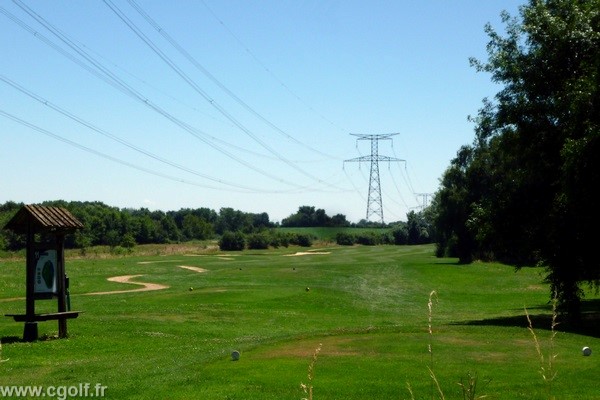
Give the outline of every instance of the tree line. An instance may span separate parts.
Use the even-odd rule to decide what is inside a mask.
[[[272,228],[276,225],[270,221],[267,213],[247,213],[229,208],[221,208],[218,212],[208,208],[184,208],[177,211],[151,211],[145,208],[137,209],[127,208],[121,209],[107,205],[101,202],[55,201],[46,201],[39,205],[64,207],[83,223],[84,228],[66,238],[65,246],[73,248],[84,248],[99,245],[130,247],[136,244],[163,243],[174,243],[195,240],[210,239],[227,231],[238,231],[246,233]],[[17,250],[24,247],[24,237],[5,230],[0,233],[0,249]],[[4,226],[9,219],[22,207],[23,203],[7,202],[0,206],[0,226]]]
[[[445,172],[431,207],[436,232],[437,254],[455,256],[466,264],[475,259],[491,259],[503,261],[517,266],[542,265],[546,267],[546,279],[550,284],[552,295],[558,299],[560,310],[576,320],[580,316],[583,287],[587,285],[600,289],[600,268],[595,250],[597,237],[595,233],[600,221],[598,204],[594,194],[600,179],[600,0],[532,0],[520,8],[519,17],[502,14],[506,30],[503,36],[488,25],[485,30],[489,38],[487,61],[471,60],[473,66],[479,71],[491,74],[492,80],[502,87],[493,100],[485,99],[476,117],[471,119],[475,125],[475,138],[473,144],[461,147]]]
[[[282,220],[281,224],[272,222],[267,213],[249,213],[229,208],[221,208],[218,212],[208,208],[183,208],[177,211],[151,211],[145,208],[138,209],[113,207],[100,202],[63,201],[45,201],[39,205],[65,208],[84,224],[84,228],[66,237],[65,244],[67,248],[87,248],[100,245],[115,247],[131,248],[137,244],[166,243],[176,243],[196,240],[219,239],[228,250],[240,250],[244,248],[262,248],[292,245],[310,246],[314,238],[307,235],[289,234],[272,231],[278,227],[376,227],[393,228],[393,233],[377,234],[348,234],[340,240],[347,244],[351,243],[368,244],[410,244],[429,243],[431,222],[426,221],[419,213],[409,212],[408,222],[397,222],[383,226],[373,224],[363,220],[356,224],[350,223],[343,214],[339,214],[329,217],[324,210],[309,206],[300,206],[297,212]],[[25,248],[25,238],[3,229],[0,233],[0,250],[16,251]],[[9,201],[0,205],[0,227],[4,226],[24,204]]]

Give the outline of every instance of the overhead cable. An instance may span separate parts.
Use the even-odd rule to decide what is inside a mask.
[[[158,106],[142,95],[136,90],[124,82],[117,76],[86,52],[79,46],[33,10],[19,0],[13,0],[17,5],[47,29],[60,40],[95,67],[97,70],[91,69],[87,64],[84,68],[103,80],[132,98],[139,101],[164,117],[195,137],[233,160],[262,175],[281,183],[300,189],[305,189],[306,187],[279,177],[237,157],[204,137],[206,134],[177,118]],[[62,55],[68,54],[38,32],[29,27],[29,26],[7,11],[0,7],[0,11],[6,15],[36,37],[41,39],[44,43],[48,44],[52,43],[51,47],[59,50]],[[70,54],[67,57],[81,66],[85,65]]]
[[[270,127],[275,131],[290,140],[316,153],[329,158],[338,160],[338,158],[327,154],[309,145],[302,142],[291,135],[284,131],[255,110],[243,100],[223,84],[187,51],[152,18],[144,10],[140,5],[133,0],[127,0],[132,7],[165,39],[182,55],[193,65],[236,102],[253,115]]]
[[[134,33],[178,75],[210,104],[237,127],[268,151],[275,156],[281,161],[305,176],[321,184],[329,185],[317,177],[305,171],[284,157],[269,145],[263,141],[228,112],[220,105],[200,87],[183,71],[138,28],[111,0],[104,0],[103,1]]]

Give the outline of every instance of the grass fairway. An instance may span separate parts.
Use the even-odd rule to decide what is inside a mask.
[[[516,272],[510,267],[492,263],[457,265],[454,259],[435,259],[432,246],[330,247],[309,250],[314,254],[294,255],[308,249],[292,248],[263,251],[67,260],[67,271],[71,279],[71,308],[85,312],[69,323],[69,339],[20,343],[23,325],[3,316],[0,320],[1,355],[0,385],[74,386],[85,383],[106,385],[105,399],[300,399],[307,396],[300,390],[300,382],[314,385],[314,399],[410,399],[409,383],[416,399],[437,399],[427,368],[432,366],[446,399],[463,399],[459,382],[469,374],[478,376],[478,393],[493,399],[599,399],[600,337],[596,320],[568,332],[559,331],[551,343],[548,287],[542,281],[542,270],[533,268]],[[0,300],[24,295],[24,261],[4,261],[0,263]],[[557,374],[550,386],[540,375],[540,360],[523,309],[529,309],[546,364],[551,353],[558,354],[551,367]],[[109,276],[141,275],[131,280],[169,286],[162,290],[96,295],[86,293],[135,289],[142,286],[108,281]],[[24,300],[0,301],[2,313],[24,313]],[[39,322],[40,335],[56,335],[56,321]],[[431,336],[428,331],[428,297],[434,289],[438,295],[433,307]],[[311,383],[306,376],[314,349],[321,345]],[[38,311],[55,310],[56,301],[36,301]],[[583,346],[590,346],[595,353],[586,358],[580,353]],[[242,353],[238,362],[230,359],[234,349]],[[187,269],[180,266],[200,268],[207,271]],[[433,358],[427,350],[431,343]]]

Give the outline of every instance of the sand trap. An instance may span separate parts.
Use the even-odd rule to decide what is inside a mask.
[[[180,265],[179,268],[181,268],[193,271],[200,273],[203,273],[209,271],[203,268],[192,266],[188,266]]]
[[[143,286],[141,288],[125,290],[108,291],[104,292],[98,292],[86,293],[83,295],[98,295],[115,294],[135,292],[149,291],[160,290],[169,288],[169,286],[154,283],[136,282],[130,280],[144,275],[139,275],[131,275],[119,276],[111,277],[107,278],[108,281],[120,283],[124,283]]]
[[[163,263],[180,262],[184,260],[161,260],[159,261],[141,261],[136,263],[142,265],[148,264]]]
[[[331,252],[322,252],[315,251],[311,252],[297,252],[294,254],[289,254],[283,255],[288,257],[297,256],[316,255],[322,255],[331,254]]]

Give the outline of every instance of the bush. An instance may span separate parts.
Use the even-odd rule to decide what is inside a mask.
[[[268,249],[269,245],[271,241],[269,237],[266,233],[255,233],[248,236],[247,241],[247,245],[248,249]]]
[[[131,249],[135,247],[137,243],[136,243],[135,239],[131,233],[126,233],[123,237],[121,241],[121,245],[122,247],[127,249]]]
[[[242,232],[237,232],[225,231],[221,237],[219,241],[219,246],[220,250],[229,251],[239,251],[244,250],[246,243],[245,237]]]
[[[354,245],[356,241],[356,237],[353,234],[345,232],[338,232],[336,235],[336,243],[339,245],[344,245],[349,246]]]
[[[304,247],[311,247],[313,242],[314,237],[312,235],[308,234],[294,234],[290,241],[291,245],[292,244]]]
[[[408,244],[408,230],[406,226],[399,226],[395,228],[394,228],[392,232],[392,235],[394,239],[394,244],[399,245],[403,245]]]
[[[379,244],[380,240],[380,239],[376,233],[372,232],[364,232],[357,235],[356,242],[363,245],[368,245],[373,246]]]
[[[286,248],[290,245],[291,235],[287,233],[277,232],[272,232],[270,236],[270,245],[274,247],[275,248],[277,248],[281,246]]]

